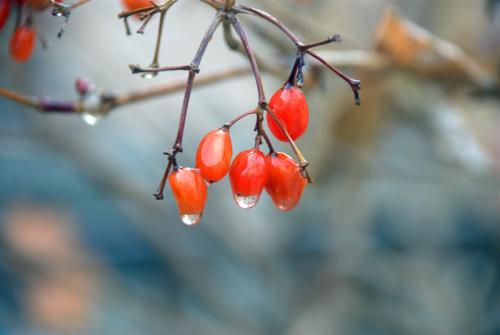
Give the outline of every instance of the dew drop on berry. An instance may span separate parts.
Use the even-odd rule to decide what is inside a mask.
[[[248,209],[253,207],[257,204],[259,200],[259,196],[255,195],[253,195],[247,196],[238,194],[234,196],[234,197],[239,207],[240,207],[244,209]]]
[[[183,223],[189,226],[195,225],[199,223],[201,219],[202,215],[201,213],[199,214],[184,214],[180,216],[181,219]]]

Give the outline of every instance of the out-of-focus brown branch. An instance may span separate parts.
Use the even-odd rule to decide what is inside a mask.
[[[487,71],[483,70],[479,64],[456,45],[438,37],[407,19],[397,16],[392,10],[388,10],[379,24],[375,38],[375,49],[381,54],[385,55],[392,65],[404,70],[411,71],[424,77],[451,83],[455,85],[472,85],[479,89],[490,90],[495,87],[499,87],[498,80]]]
[[[140,89],[122,93],[110,93],[104,89],[101,94],[101,104],[98,109],[108,112],[114,109],[131,103],[138,102],[178,92],[185,89],[186,80],[176,80],[163,84],[157,85],[144,89]],[[55,112],[82,113],[86,111],[88,106],[81,100],[71,101],[65,101],[49,98],[44,98],[30,97],[24,94],[15,92],[4,88],[0,88],[0,96],[26,106],[33,108],[38,111],[46,113]],[[201,74],[193,86],[198,87],[218,82],[251,74],[250,68],[233,68],[202,75]]]

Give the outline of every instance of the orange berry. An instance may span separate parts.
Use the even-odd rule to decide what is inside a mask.
[[[35,46],[36,38],[34,30],[30,27],[23,26],[16,29],[13,34],[10,41],[10,54],[13,59],[18,62],[26,62],[31,56],[33,52]]]
[[[301,136],[306,130],[308,125],[309,115],[307,102],[305,96],[299,87],[285,85],[285,87],[279,89],[271,98],[269,104],[269,108],[280,121],[289,134],[292,139],[295,140]],[[267,117],[268,126],[270,130],[277,139],[281,141],[287,141],[287,137],[280,128],[272,116],[268,112]]]
[[[210,132],[203,138],[198,147],[196,157],[196,168],[200,169],[202,176],[210,183],[216,182],[222,179],[229,171],[232,155],[232,145],[229,131],[225,128],[221,128]]]
[[[122,0],[122,3],[126,10],[131,11],[138,9],[152,6],[151,0]]]
[[[201,175],[198,169],[180,167],[169,175],[169,183],[172,189],[173,194],[178,206],[180,218],[187,225],[195,225],[199,223],[203,213],[207,197],[207,186],[206,182]]]
[[[268,178],[266,186],[266,190],[276,207],[283,211],[291,211],[298,203],[302,193],[308,181],[301,175],[300,167],[291,157],[284,153],[279,152],[277,153],[272,153],[267,156]]]
[[[263,189],[267,181],[267,174],[266,159],[263,153],[259,149],[255,148],[254,149],[246,150],[237,155],[232,164],[230,170],[230,181],[234,198],[238,205],[243,208],[251,208],[255,206],[259,200]]]

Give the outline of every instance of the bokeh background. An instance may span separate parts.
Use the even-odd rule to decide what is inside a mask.
[[[182,225],[169,190],[165,201],[158,202],[152,197],[166,161],[162,154],[173,142],[183,94],[173,94],[120,108],[91,128],[77,116],[39,113],[0,97],[0,334],[287,334],[342,334],[365,335],[396,334],[500,334],[500,107],[498,89],[490,91],[448,74],[433,76],[389,57],[382,66],[343,57],[348,73],[363,80],[362,105],[355,108],[349,88],[339,79],[308,61],[306,90],[312,118],[308,132],[299,142],[310,162],[315,184],[308,186],[298,207],[288,214],[277,211],[266,194],[252,211],[236,207],[227,180],[211,187],[203,223],[193,229]],[[156,33],[156,19],[143,35],[125,36],[123,25],[116,16],[121,9],[119,0],[95,0],[75,11],[63,39],[55,37],[62,21],[45,12],[36,16],[35,23],[50,45],[45,51],[38,45],[35,55],[27,64],[16,64],[8,58],[8,42],[14,22],[0,33],[0,86],[31,95],[75,99],[74,79],[83,75],[102,88],[126,91],[185,77],[180,73],[167,73],[150,80],[129,74],[128,64],[150,64]],[[497,79],[500,60],[500,6],[496,1],[468,0],[310,0],[263,0],[246,2],[270,11],[291,27],[305,41],[316,41],[336,31],[342,34],[345,42],[320,49],[335,58],[335,52],[354,50],[373,53],[377,45],[375,33],[388,8],[459,47],[490,76]],[[204,134],[256,105],[254,81],[247,75],[194,90],[181,164],[192,165],[197,144]],[[193,0],[182,0],[168,14],[160,60],[163,65],[189,63],[211,19],[213,10]],[[257,51],[267,63],[286,67],[294,58],[293,46],[276,29],[253,18],[242,20]],[[201,65],[203,72],[247,65],[246,58],[227,49],[220,31],[215,37]],[[236,153],[253,145],[252,119],[235,126],[231,136]],[[266,93],[270,96],[288,76],[285,69],[282,76],[264,75]],[[291,152],[286,145],[277,144],[280,149]]]

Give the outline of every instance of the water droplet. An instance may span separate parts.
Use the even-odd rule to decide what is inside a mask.
[[[183,223],[189,226],[195,225],[199,223],[201,219],[202,215],[201,213],[197,214],[185,214],[181,215],[181,219]]]
[[[235,195],[235,199],[238,205],[242,208],[247,209],[251,208],[255,206],[259,200],[259,196],[257,195],[253,195],[247,196],[241,195],[237,194],[239,195]]]
[[[99,116],[86,112],[82,114],[82,118],[85,123],[91,126],[95,126],[99,121],[100,120],[100,116]]]
[[[156,75],[156,73],[145,73],[141,75],[143,76],[142,77],[146,79],[153,79]]]

